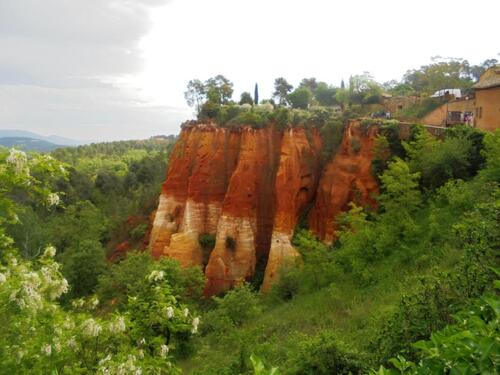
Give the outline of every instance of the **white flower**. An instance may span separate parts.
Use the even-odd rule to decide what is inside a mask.
[[[187,309],[186,307],[183,311],[183,313],[184,317],[188,317],[189,313],[188,307]]]
[[[105,358],[101,359],[98,364],[100,365],[98,366],[101,366],[105,364],[106,362],[110,361],[112,357],[111,356],[109,353]]]
[[[139,345],[145,345],[146,343],[146,342],[145,338],[143,338],[139,341]]]
[[[47,247],[46,247],[43,255],[44,257],[48,257],[53,258],[56,254],[56,248],[53,246],[49,246]]]
[[[55,206],[59,205],[60,201],[60,198],[58,194],[56,193],[50,193],[48,196],[47,200],[49,205],[51,206]]]
[[[54,347],[57,353],[60,353],[61,351],[61,346],[59,342],[55,342],[54,345]]]
[[[164,277],[164,273],[163,271],[153,270],[149,276],[148,275],[148,280],[153,281],[159,281],[163,279]]]
[[[27,156],[25,152],[19,150],[13,149],[11,149],[9,155],[6,160],[7,163],[13,166],[17,174],[22,173],[26,171],[27,173]]]
[[[57,298],[63,294],[68,292],[69,288],[69,286],[68,281],[64,278],[61,279],[61,280],[53,285],[53,289],[51,293],[50,294],[50,298],[53,300]]]
[[[138,356],[140,359],[144,359],[144,352],[141,348],[138,352]]]
[[[2,273],[0,273],[0,284],[4,283],[5,281],[6,283],[6,276]]]
[[[42,345],[41,352],[44,354],[48,356],[50,356],[52,352],[52,346],[49,344],[47,344],[43,346]]]
[[[73,336],[67,341],[67,345],[70,349],[75,350],[77,348],[77,344],[76,341],[75,336]]]
[[[192,334],[196,334],[198,332],[198,328],[200,321],[199,317],[195,317],[192,322],[192,330],[191,332]]]
[[[79,308],[83,307],[85,301],[82,298],[74,300],[71,302],[73,307],[75,308]]]
[[[115,321],[110,323],[108,328],[111,333],[115,334],[119,333],[124,332],[126,328],[125,321],[123,317],[118,317]]]
[[[97,307],[99,303],[99,298],[98,300],[97,296],[93,296],[91,300],[90,299],[90,304],[92,308],[96,308]]]
[[[169,351],[169,347],[167,345],[163,344],[161,346],[160,352],[160,356],[163,358],[165,358]]]
[[[167,318],[170,319],[174,316],[174,310],[170,305],[168,308],[167,306],[166,312]]]
[[[83,334],[86,336],[91,337],[97,337],[102,330],[102,328],[94,319],[90,318],[90,319],[85,320],[82,325]]]

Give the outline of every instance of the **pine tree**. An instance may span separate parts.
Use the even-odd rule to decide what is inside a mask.
[[[258,105],[259,101],[258,89],[258,85],[256,82],[254,90],[254,104],[257,105]]]
[[[341,81],[341,86],[340,84],[341,89],[345,89],[345,84],[343,78]]]

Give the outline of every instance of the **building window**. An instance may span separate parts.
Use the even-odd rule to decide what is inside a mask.
[[[482,118],[482,107],[479,107],[479,113],[478,118]]]

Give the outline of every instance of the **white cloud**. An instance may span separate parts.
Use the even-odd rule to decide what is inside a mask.
[[[251,2],[236,0],[1,0],[0,7],[0,128],[12,127],[85,139],[122,139],[177,132],[179,123],[190,115],[191,111],[184,102],[183,93],[188,80],[195,78],[206,79],[217,74],[223,74],[235,83],[235,98],[243,91],[252,91],[256,81],[259,85],[261,98],[270,97],[274,78],[284,76],[295,86],[303,77],[312,77],[337,85],[350,75],[369,71],[380,81],[401,78],[405,71],[430,62],[430,57],[436,55],[467,58],[472,64],[498,56],[499,48],[497,41],[499,2],[476,0],[473,4],[463,0],[422,1],[370,0],[331,1],[327,0],[255,0]]]

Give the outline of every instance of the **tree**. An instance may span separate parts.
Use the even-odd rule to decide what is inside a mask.
[[[291,104],[293,108],[307,109],[311,103],[312,97],[313,96],[309,88],[305,87],[300,87],[298,88],[288,95],[288,100]]]
[[[380,95],[382,90],[379,85],[368,72],[362,73],[364,74],[351,76],[349,80],[349,89],[350,101],[353,103],[362,104],[370,104],[377,103],[380,99]]]
[[[190,80],[187,86],[187,90],[185,91],[184,96],[186,100],[188,105],[192,107],[194,106],[198,115],[201,109],[202,104],[206,97],[206,89],[203,83],[197,79],[193,79],[195,80]]]
[[[343,89],[345,89],[345,84],[343,79],[342,78],[340,88]]]
[[[288,94],[293,88],[293,86],[287,82],[285,78],[281,77],[275,79],[274,86],[275,90],[273,94],[273,97],[277,99],[279,105],[286,105],[287,103],[287,98]]]
[[[341,107],[343,111],[347,106],[349,103],[349,92],[345,88],[341,88],[336,92],[335,97],[337,104],[338,102]]]
[[[205,88],[207,95],[208,100],[216,104],[220,105],[229,103],[233,93],[233,83],[221,74],[209,79],[205,82]]]
[[[305,78],[300,82],[299,87],[304,87],[309,88],[310,92],[314,94],[316,91],[318,84],[318,83],[314,77],[310,77],[312,78]]]
[[[323,82],[319,82],[317,85],[314,96],[317,101],[320,105],[327,106],[332,106],[337,103],[336,99],[336,95],[337,89],[334,87],[327,84]]]
[[[483,62],[483,63],[479,65],[475,65],[470,67],[470,73],[472,77],[475,81],[478,81],[481,75],[488,69],[493,66],[495,66],[499,63],[497,59],[488,59]]]
[[[255,105],[258,105],[259,103],[258,85],[256,82],[254,90],[254,101]]]
[[[241,95],[239,103],[240,105],[247,104],[253,105],[254,103],[253,99],[250,93],[248,92],[243,92]]]
[[[469,64],[467,60],[451,58],[449,59],[443,59],[439,57],[434,57],[433,60],[435,63],[422,66],[418,69],[409,70],[403,77],[403,82],[409,84],[416,92],[430,95],[436,91],[443,89],[450,89],[454,88],[463,89],[469,89],[473,83]]]
[[[98,277],[105,272],[106,268],[105,253],[103,247],[98,241],[92,240],[85,240],[70,247],[62,254],[63,274],[68,281],[70,286],[70,295],[72,298],[90,295],[94,292],[98,282]]]

